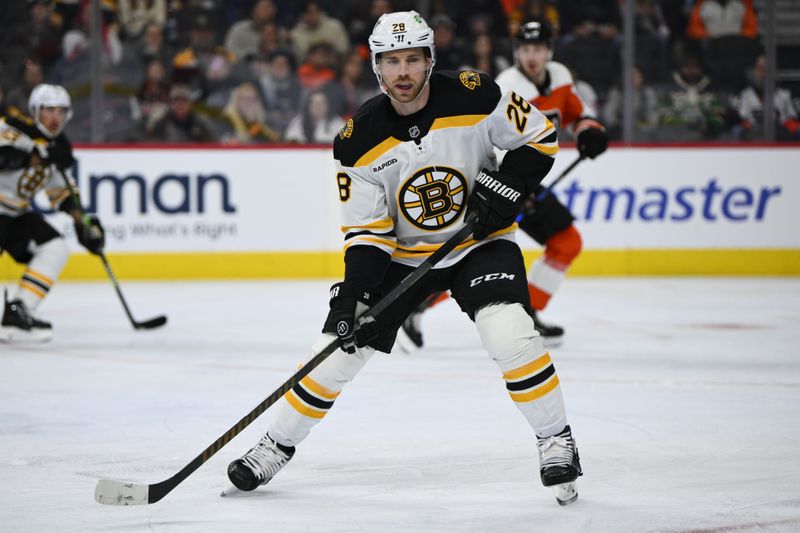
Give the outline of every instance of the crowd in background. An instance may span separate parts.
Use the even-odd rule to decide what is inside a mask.
[[[606,125],[613,140],[621,136],[622,107],[622,18],[620,0],[102,0],[102,67],[105,89],[103,122],[106,142],[327,143],[361,104],[379,92],[370,64],[367,38],[379,16],[390,11],[417,9],[433,27],[437,54],[436,69],[475,69],[493,76],[514,63],[512,37],[520,23],[535,17],[547,20],[555,30],[554,58],[572,69],[579,92]],[[634,88],[635,139],[642,141],[672,141],[761,140],[762,99],[765,64],[757,14],[751,0],[635,0],[636,42]],[[0,113],[25,112],[31,88],[44,81],[64,85],[71,94],[75,114],[66,132],[76,143],[90,140],[90,53],[88,0],[27,0],[4,4],[0,19]],[[800,141],[797,100],[787,88],[777,87],[774,96],[776,139]]]

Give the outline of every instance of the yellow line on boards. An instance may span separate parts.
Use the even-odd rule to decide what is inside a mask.
[[[218,252],[168,253],[108,253],[115,274],[121,279],[164,280],[199,279],[291,279],[340,278],[343,274],[342,252]],[[659,249],[593,250],[583,251],[569,270],[569,275],[582,276],[670,276],[677,275],[762,276],[800,276],[800,249]],[[98,280],[107,278],[99,258],[83,253],[76,253],[71,255],[60,280]],[[0,259],[0,281],[17,282],[24,270],[24,266],[16,264],[6,253]],[[541,250],[523,250],[527,266],[541,254]]]

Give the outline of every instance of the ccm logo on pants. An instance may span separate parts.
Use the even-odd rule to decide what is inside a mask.
[[[499,273],[492,273],[472,279],[470,283],[470,287],[475,286],[485,281],[504,280],[502,279],[512,280],[515,278],[515,274]]]

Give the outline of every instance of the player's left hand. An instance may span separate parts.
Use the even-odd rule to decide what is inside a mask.
[[[523,200],[524,184],[521,179],[506,172],[494,171],[482,169],[475,181],[474,189],[468,200],[467,215],[476,214],[475,228],[472,235],[475,239],[480,240],[495,232],[507,227],[514,223]]]
[[[105,236],[104,229],[97,216],[92,215],[88,215],[81,221],[75,221],[75,230],[78,242],[91,253],[99,256],[103,250],[105,242]]]
[[[577,136],[577,147],[579,152],[582,157],[586,157],[593,159],[607,150],[608,142],[608,137],[604,128],[599,123],[593,122],[597,125],[588,126],[583,129],[579,129]]]
[[[352,281],[346,280],[332,285],[330,292],[330,311],[322,332],[333,332],[338,336],[341,348],[348,353],[355,353],[356,347],[363,347],[376,338],[378,334],[374,319],[367,321],[360,319],[370,306],[376,297],[376,293],[368,288],[358,286]]]

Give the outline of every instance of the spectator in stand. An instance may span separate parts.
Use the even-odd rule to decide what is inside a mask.
[[[642,70],[640,72],[646,82],[650,84],[663,82],[666,76],[668,67],[667,50],[668,52],[669,31],[657,0],[636,0],[634,7],[635,47],[635,60]]]
[[[7,55],[10,65],[17,66],[26,57],[33,59],[47,69],[56,62],[61,55],[61,36],[63,31],[62,18],[53,11],[52,2],[48,0],[28,0],[27,20],[19,26],[2,28],[4,34],[3,53]],[[7,9],[4,4],[3,9]]]
[[[168,104],[169,94],[169,87],[167,81],[166,69],[162,61],[156,59],[152,59],[146,66],[143,80],[137,92],[137,101],[139,108],[140,120],[143,125],[152,122],[154,114],[159,116],[166,112]]]
[[[498,36],[505,34],[508,26],[508,19],[501,3],[497,0],[448,0],[444,2],[443,10],[434,11],[435,14],[447,14],[461,33],[465,31],[469,34],[462,37],[473,37],[481,33],[487,32],[491,35]],[[482,28],[477,31],[473,31],[472,24],[476,16],[485,20],[487,28]]]
[[[227,65],[235,62],[235,56],[223,47],[216,45],[216,34],[210,14],[205,12],[197,15],[190,33],[190,46],[175,55],[172,62],[172,82],[187,85],[194,93],[204,95],[208,92],[206,74],[210,69],[216,73]]]
[[[147,140],[175,143],[214,142],[215,138],[211,127],[206,120],[193,111],[192,106],[193,102],[192,93],[189,87],[185,85],[177,84],[170,89],[168,109],[160,116],[152,116],[153,121],[145,126],[145,133]]]
[[[652,135],[658,121],[658,97],[654,88],[644,84],[644,80],[640,69],[635,67],[633,79],[634,90],[633,97],[634,119],[634,140],[641,141],[652,140]],[[622,136],[622,119],[624,103],[624,96],[621,86],[616,86],[611,89],[604,107],[602,117],[610,138],[618,141]]]
[[[734,123],[732,110],[725,100],[710,90],[711,80],[705,73],[699,58],[688,54],[684,59],[678,71],[673,73],[671,84],[664,89],[659,102],[659,126],[656,137],[661,140],[682,141],[694,141],[719,139]]]
[[[223,137],[223,141],[232,144],[251,144],[275,142],[279,140],[279,135],[267,122],[267,116],[256,89],[252,83],[246,82],[237,87],[232,93],[223,113],[229,124],[232,133]]]
[[[261,92],[265,105],[268,123],[274,127],[277,132],[284,133],[291,119],[299,112],[302,99],[303,89],[300,84],[295,73],[293,55],[287,50],[278,50],[271,54],[266,68],[260,74],[258,78]]]
[[[620,15],[619,8],[614,0],[593,2],[581,0],[572,0],[560,5],[561,21],[563,34],[556,47],[555,59],[573,68],[583,80],[589,83],[596,91],[600,100],[604,101],[607,93],[620,77],[621,68],[619,31]]]
[[[350,41],[344,26],[339,20],[332,18],[325,14],[318,1],[308,0],[303,4],[299,22],[291,31],[291,38],[294,48],[295,56],[299,62],[304,62],[313,45],[324,42],[330,45],[342,58],[350,48]]]
[[[700,41],[725,36],[736,35],[755,39],[758,35],[758,25],[757,16],[751,0],[696,0],[692,10],[686,32],[690,38]]]
[[[342,119],[334,114],[330,108],[327,97],[323,91],[313,91],[308,96],[301,112],[291,120],[284,136],[286,141],[302,143],[327,144],[332,144],[334,138],[345,124]]]
[[[289,47],[289,42],[288,33],[285,28],[281,27],[276,22],[267,22],[261,28],[259,34],[259,41],[256,57],[264,59],[268,59],[271,54],[276,51],[281,49],[285,49]]]
[[[252,6],[249,18],[237,22],[230,27],[225,38],[225,47],[240,60],[255,56],[259,51],[261,40],[261,31],[267,23],[276,23],[277,9],[272,0],[256,0]]]
[[[366,75],[365,61],[358,51],[351,51],[343,62],[339,79],[323,84],[322,89],[328,97],[330,107],[333,113],[344,118],[350,118],[363,103],[380,92],[371,73]]]
[[[302,87],[311,90],[317,89],[324,84],[333,80],[336,78],[336,59],[334,50],[327,42],[320,42],[311,46],[308,52],[305,62],[299,67],[297,72],[299,81]]]
[[[429,25],[434,30],[434,40],[436,52],[436,62],[433,69],[440,70],[455,70],[465,63],[466,58],[460,43],[456,38],[455,31],[456,26],[452,19],[446,14],[439,14],[431,18]]]
[[[369,10],[365,11],[363,5],[363,0],[350,1],[346,13],[346,17],[348,34],[352,43],[367,43],[370,35],[378,19],[384,14],[390,13],[395,10],[391,0],[371,0]]]
[[[490,36],[484,33],[478,35],[474,38],[470,60],[459,68],[464,69],[471,69],[488,74],[491,78],[495,78],[497,74],[505,70],[511,66],[508,60],[503,55],[495,53],[494,48],[494,43]]]
[[[166,22],[166,0],[118,0],[118,18],[123,30],[123,34],[126,39],[131,39],[140,36],[148,25],[153,24],[163,27]]]
[[[737,137],[746,140],[763,139],[763,112],[763,94],[766,64],[764,55],[758,57],[753,68],[748,74],[749,84],[738,96],[734,101],[739,115],[742,121],[738,128]],[[791,94],[787,89],[776,87],[773,99],[774,103],[776,140],[787,140],[800,141],[800,124],[797,111],[793,103]]]
[[[22,83],[10,90],[7,96],[7,104],[27,113],[29,97],[34,87],[44,82],[44,72],[41,63],[31,57],[22,61],[21,75]]]
[[[89,40],[90,2],[85,2],[75,20],[75,26],[65,33],[62,40],[63,58],[72,62],[79,62],[84,53],[88,54],[90,39]],[[122,43],[119,37],[117,24],[113,21],[116,13],[105,4],[101,4],[101,30],[103,42],[102,48],[103,52],[102,57],[106,65],[118,65],[122,59],[123,51]]]
[[[170,64],[172,56],[166,42],[165,44],[163,27],[155,23],[151,23],[146,25],[137,43],[138,51],[137,53],[141,61],[146,64],[153,60],[159,60],[165,65]]]

